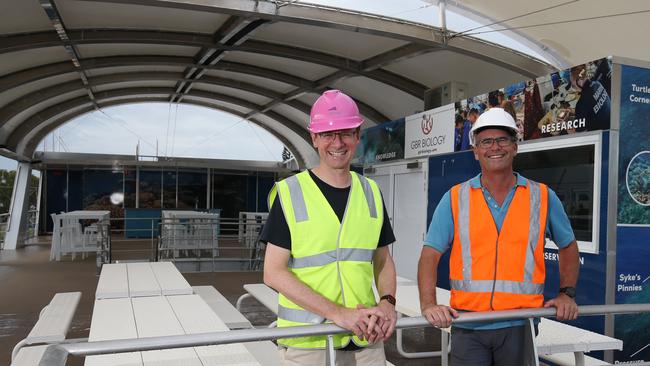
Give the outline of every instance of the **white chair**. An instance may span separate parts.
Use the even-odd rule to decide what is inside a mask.
[[[97,224],[92,224],[84,228],[83,232],[82,245],[82,258],[85,258],[86,254],[91,251],[96,251],[100,248],[102,239],[100,230]]]
[[[72,218],[66,218],[65,215],[62,219],[61,236],[61,244],[60,246],[62,254],[72,253],[72,260],[76,259],[75,258],[76,252],[82,252],[83,246],[83,236],[81,224],[79,223],[78,219]]]

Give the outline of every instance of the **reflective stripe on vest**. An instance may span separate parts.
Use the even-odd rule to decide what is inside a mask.
[[[337,250],[327,252],[310,256],[298,258],[290,257],[288,268],[302,268],[323,266],[337,261]],[[341,248],[338,252],[338,261],[345,261],[371,262],[374,254],[374,250],[350,248]]]
[[[279,318],[295,322],[303,323],[320,324],[324,322],[325,318],[319,315],[315,314],[303,309],[296,309],[285,307],[281,305],[278,305],[278,316]]]
[[[493,292],[493,288],[495,292],[503,292],[519,294],[533,295],[542,294],[544,289],[544,284],[536,284],[528,282],[520,282],[501,280],[450,280],[451,287],[455,290],[467,292]]]
[[[369,209],[370,217],[377,218],[377,210],[376,210],[374,194],[371,187],[369,182],[368,182],[367,178],[359,175],[359,177]]]
[[[289,191],[293,208],[294,213],[296,222],[306,221],[309,219],[307,211],[301,186],[296,176],[295,175],[290,177],[285,180],[287,184]]]

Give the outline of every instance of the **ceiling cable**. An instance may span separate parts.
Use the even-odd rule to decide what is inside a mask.
[[[469,29],[461,32],[455,33],[449,38],[457,37],[463,35],[480,34],[478,33],[473,33],[469,34],[469,33],[482,28],[489,27],[495,25],[527,16],[546,11],[552,9],[564,6],[580,1],[581,0],[573,0],[558,4],[548,7],[523,14],[488,24]]]
[[[273,156],[273,154],[272,152],[264,141],[259,135],[256,130],[252,125],[251,121],[247,120],[247,124],[265,148],[269,154],[269,156]],[[280,157],[279,161],[281,161],[283,160],[280,152]]]
[[[428,8],[434,6],[434,5],[432,2],[431,4],[423,5],[416,8],[405,10],[390,14],[387,14],[387,16],[391,17],[395,17],[395,16],[411,12]]]
[[[177,121],[179,104],[177,101],[174,116],[173,128],[172,139],[172,143],[171,152],[170,156],[174,157],[175,139],[176,129],[177,125]]]
[[[169,138],[169,133],[171,117],[171,102],[169,102],[168,114],[167,125],[166,133],[165,146],[164,155],[167,156],[168,156],[168,152]]]
[[[510,27],[495,30],[485,31],[464,34],[468,36],[471,35],[475,35],[489,33],[505,31],[509,30],[524,29],[545,26],[563,24],[571,23],[576,22],[610,18],[624,16],[641,14],[650,12],[650,8],[649,10],[644,10],[622,13],[613,14],[582,18],[565,20],[553,22],[535,24],[533,25]]]
[[[194,144],[189,148],[184,150],[182,153],[184,153],[188,151],[190,151],[200,146],[225,132],[226,131],[246,120],[245,118],[241,118],[241,119],[223,129],[218,131],[213,134],[208,136],[199,142]]]
[[[97,110],[111,121],[120,123],[124,129],[132,134],[150,146],[155,149],[155,145],[151,143],[138,134],[127,127],[127,123],[118,118],[113,117],[104,112],[101,108]]]

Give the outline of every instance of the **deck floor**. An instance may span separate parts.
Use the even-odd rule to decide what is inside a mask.
[[[83,261],[79,256],[73,261],[68,256],[59,262],[49,261],[50,237],[41,237],[39,243],[25,247],[15,251],[0,251],[0,321],[0,364],[9,364],[12,347],[27,335],[37,320],[39,312],[51,299],[56,292],[81,291],[82,296],[67,338],[84,338],[88,337],[94,298],[98,277],[96,273],[95,256],[91,255]],[[258,283],[262,281],[262,272],[207,272],[202,273],[183,273],[191,285],[212,285],[234,304],[239,296],[244,293],[242,286],[247,283]],[[429,328],[406,330],[404,342],[409,351],[432,350],[439,346],[439,333]],[[264,326],[275,320],[274,315],[253,300],[245,301],[243,313],[255,326]],[[386,345],[387,358],[396,365],[418,366],[422,365],[433,366],[440,364],[439,358],[412,360],[403,358],[396,352],[394,335]],[[83,365],[82,360],[70,358],[67,365]]]

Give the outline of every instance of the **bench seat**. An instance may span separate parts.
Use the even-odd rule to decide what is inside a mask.
[[[575,355],[572,353],[554,353],[556,354],[544,355],[538,355],[543,361],[552,362],[552,365],[565,366],[572,366],[576,364]],[[611,365],[611,364],[599,359],[584,355],[584,366],[592,366]]]
[[[37,365],[46,347],[22,347],[26,345],[59,343],[64,341],[71,324],[73,316],[75,312],[81,297],[81,292],[56,293],[50,303],[43,308],[39,314],[39,318],[27,337],[16,344],[12,352],[12,364],[21,365]]]
[[[249,329],[253,327],[249,320],[243,315],[220,293],[212,286],[193,286],[192,288],[195,294],[199,295],[204,300],[223,322],[227,325],[229,329]]]

